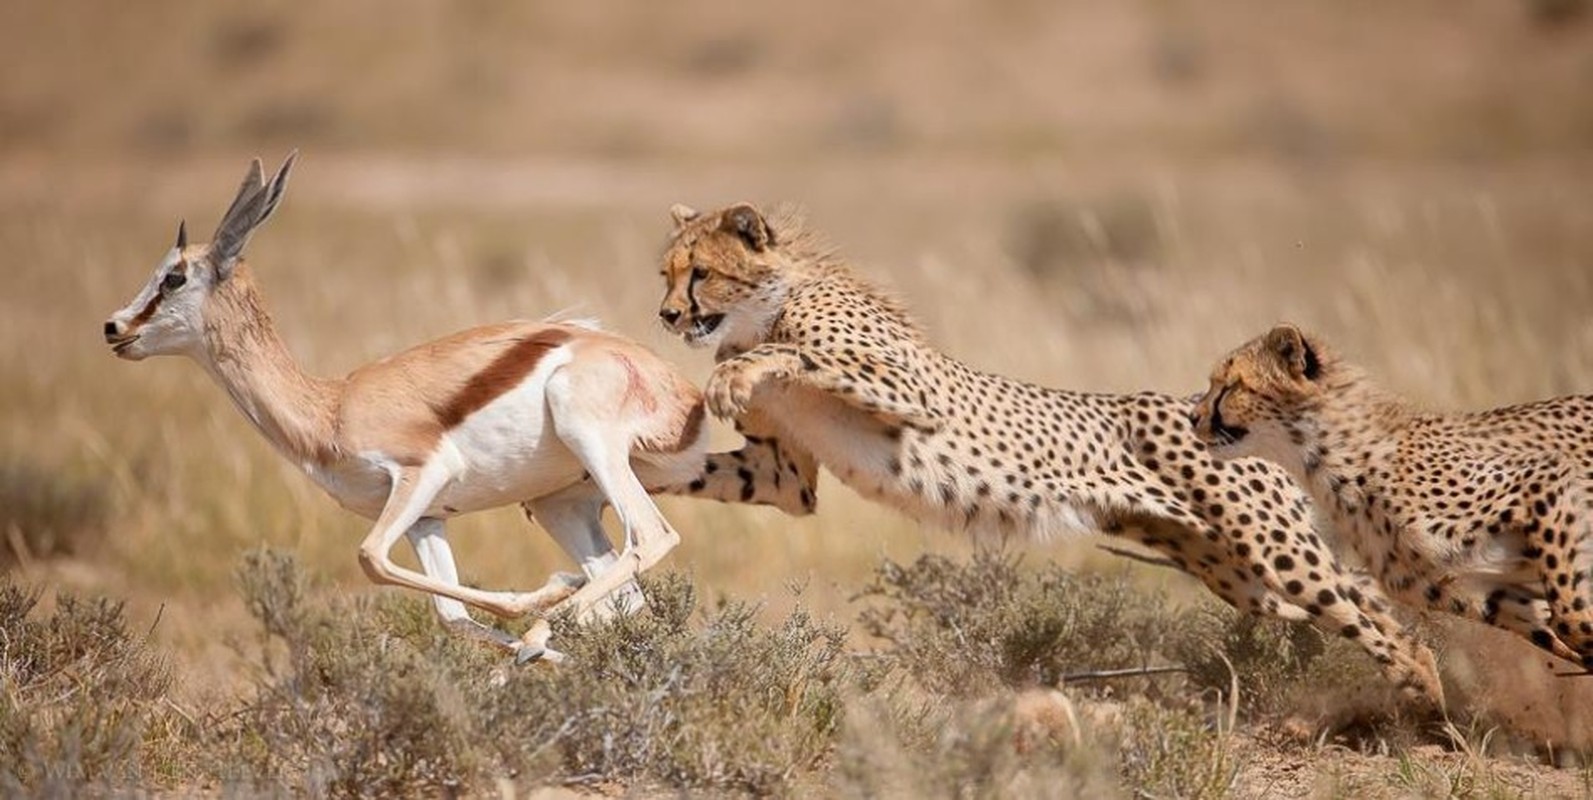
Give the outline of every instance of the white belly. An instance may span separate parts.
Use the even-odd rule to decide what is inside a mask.
[[[305,473],[344,508],[372,520],[379,516],[391,491],[391,474],[385,457],[380,454],[362,454],[356,457],[326,465],[304,465]]]
[[[526,379],[463,420],[458,426],[444,433],[428,459],[428,467],[443,469],[447,480],[423,512],[426,516],[445,517],[504,506],[551,494],[578,482],[586,475],[583,465],[556,435],[544,393],[548,377],[567,359],[549,358]],[[330,465],[306,465],[305,469],[312,479],[346,508],[373,520],[379,516],[390,495],[393,476],[400,467],[389,454],[372,450]]]
[[[452,477],[428,510],[428,515],[444,516],[502,506],[550,494],[577,482],[586,474],[583,465],[556,435],[545,397],[546,381],[557,365],[541,365],[526,380],[470,416],[444,436],[438,455],[449,465]]]

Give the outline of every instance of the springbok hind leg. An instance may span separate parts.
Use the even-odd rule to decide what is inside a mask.
[[[591,621],[600,603],[616,590],[633,581],[636,575],[657,563],[679,543],[680,537],[665,520],[623,458],[616,458],[617,453],[589,453],[588,467],[594,479],[610,498],[625,531],[625,547],[611,565],[553,610],[572,607],[581,621]],[[594,514],[587,523],[595,526],[599,522]]]
[[[547,396],[556,434],[583,465],[602,494],[615,509],[625,532],[625,545],[615,562],[559,606],[573,608],[582,622],[590,619],[597,604],[618,588],[633,580],[636,574],[653,566],[679,543],[680,537],[663,517],[631,467],[630,458],[633,438],[622,421],[606,417],[580,396],[568,373],[562,371],[549,378]],[[597,526],[599,522],[594,508],[586,513],[586,525]]]
[[[601,521],[601,513],[607,502],[595,486],[584,483],[553,495],[522,503],[527,516],[546,530],[583,571],[581,576],[558,573],[570,590],[552,602],[565,600],[587,582],[608,571],[618,559]],[[638,584],[632,578],[607,599],[611,602],[600,603],[595,610],[601,615],[612,613],[630,614],[645,606],[645,599]]]
[[[548,646],[551,630],[546,618],[568,608],[573,609],[579,621],[588,622],[602,614],[602,605],[615,591],[635,586],[635,575],[654,565],[679,543],[679,536],[664,519],[640,482],[630,470],[627,460],[599,435],[577,435],[569,443],[586,465],[594,480],[612,502],[626,532],[626,547],[602,572],[591,577],[584,586],[532,624],[521,640],[518,660],[521,664],[539,658],[541,654],[556,655]],[[590,530],[601,531],[599,513],[602,505],[591,506],[580,522]],[[611,609],[626,600],[609,600]],[[572,528],[577,518],[572,512]]]

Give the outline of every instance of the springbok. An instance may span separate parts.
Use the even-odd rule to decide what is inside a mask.
[[[252,233],[275,211],[283,196],[295,151],[267,184],[256,158],[209,244],[188,245],[185,223],[145,287],[104,325],[104,335],[116,356],[134,361],[157,355],[187,355],[204,367],[257,429],[343,507],[376,522],[359,549],[359,562],[371,580],[430,593],[444,625],[514,652],[520,661],[560,657],[548,648],[545,616],[521,640],[470,618],[465,603],[506,618],[573,607],[583,619],[608,610],[597,605],[614,593],[614,604],[641,602],[634,575],[658,562],[680,539],[652,502],[647,487],[683,483],[701,474],[706,439],[701,393],[652,352],[627,339],[578,324],[517,321],[467,329],[358,368],[341,380],[306,375],[281,341],[241,254]],[[585,577],[556,572],[544,587],[528,593],[481,590],[460,585],[444,524],[450,517],[519,502],[581,566]],[[616,556],[599,520],[605,503],[614,505],[625,532],[625,549]],[[394,565],[389,550],[405,535],[418,555],[424,574]]]

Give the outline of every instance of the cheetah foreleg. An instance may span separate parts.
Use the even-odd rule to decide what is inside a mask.
[[[1301,536],[1286,560],[1252,547],[1237,548],[1243,537],[1217,531],[1194,519],[1179,521],[1140,517],[1106,529],[1137,541],[1168,556],[1180,568],[1199,579],[1221,599],[1243,612],[1295,622],[1308,622],[1324,632],[1352,639],[1374,658],[1391,681],[1412,696],[1442,708],[1443,696],[1434,656],[1388,613],[1389,605],[1373,582],[1344,575],[1329,552]]]
[[[1593,668],[1593,580],[1593,551],[1593,506],[1583,485],[1567,477],[1562,481],[1542,484],[1541,494],[1528,498],[1537,513],[1522,526],[1522,537],[1529,543],[1524,553],[1537,567],[1552,620],[1552,631],[1578,656],[1571,660],[1586,668]]]
[[[757,387],[770,380],[805,384],[836,397],[876,416],[926,431],[933,431],[938,426],[920,398],[911,397],[904,384],[883,380],[861,380],[848,376],[846,367],[838,362],[829,353],[807,351],[786,343],[766,343],[721,362],[710,377],[705,393],[709,409],[719,418],[736,419],[746,413]]]
[[[1444,697],[1434,654],[1390,613],[1391,605],[1380,586],[1368,576],[1346,572],[1319,538],[1297,528],[1292,536],[1285,536],[1286,544],[1275,542],[1248,548],[1243,556],[1235,552],[1234,580],[1241,582],[1248,576],[1261,583],[1269,594],[1281,600],[1284,607],[1303,608],[1309,621],[1322,632],[1354,640],[1380,664],[1385,675],[1407,695],[1442,709]],[[1222,540],[1243,544],[1243,531],[1230,531]]]

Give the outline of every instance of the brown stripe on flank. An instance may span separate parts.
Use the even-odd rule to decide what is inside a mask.
[[[557,329],[549,329],[536,332],[518,341],[496,357],[491,364],[471,378],[462,388],[437,409],[438,418],[445,430],[457,427],[466,418],[516,386],[529,375],[547,353],[567,343],[572,337],[568,332]]]

